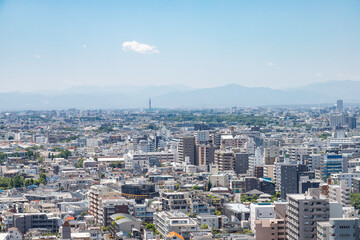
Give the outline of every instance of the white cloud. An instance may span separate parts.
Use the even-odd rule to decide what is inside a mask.
[[[351,75],[340,73],[336,75],[339,81],[340,80],[346,80],[359,81],[360,79],[360,75]]]
[[[265,64],[269,67],[272,67],[276,65],[276,64],[272,62],[268,62]]]
[[[86,44],[83,44],[82,46],[83,48],[87,48]]]
[[[323,73],[321,72],[317,72],[317,74],[316,72],[314,76],[317,77],[322,77],[323,75]]]
[[[133,51],[142,54],[148,54],[159,53],[155,46],[151,46],[147,44],[141,43],[134,41],[123,42],[122,47],[123,51]]]
[[[40,58],[40,55],[34,54],[36,55],[33,55],[34,58]]]

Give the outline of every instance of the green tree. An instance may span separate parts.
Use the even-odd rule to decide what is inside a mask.
[[[83,158],[79,159],[77,163],[75,165],[76,168],[83,168],[83,163],[85,160],[86,159],[81,159]]]
[[[18,175],[17,174],[14,178],[13,182],[13,186],[16,188],[25,186],[24,185],[24,181],[22,177]]]
[[[209,192],[212,187],[212,184],[209,180],[207,187],[207,189]]]
[[[124,162],[120,161],[115,161],[111,163],[110,162],[110,167],[115,168],[124,168],[125,167]]]
[[[32,185],[31,179],[26,179],[25,182],[25,186],[29,186]]]
[[[71,152],[69,150],[65,150],[61,149],[60,154],[56,155],[57,158],[64,158],[67,159],[70,155],[71,157]]]
[[[192,190],[200,190],[200,187],[198,185],[194,185],[192,188]]]
[[[350,201],[351,205],[355,207],[355,209],[360,209],[360,193],[351,193],[350,196]]]
[[[201,229],[208,229],[208,225],[207,224],[203,224],[201,227]]]
[[[154,232],[153,233],[157,235],[158,233],[159,235],[159,233],[154,224],[150,223],[148,223],[145,227],[145,229],[150,229]]]
[[[215,235],[220,233],[220,230],[218,229],[212,229],[212,234]]]
[[[42,171],[39,176],[39,183],[41,183],[45,185],[47,184],[47,177]]]

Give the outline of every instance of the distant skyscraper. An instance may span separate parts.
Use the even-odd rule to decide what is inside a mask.
[[[151,107],[151,98],[149,98],[149,110],[150,112],[152,108]]]
[[[339,111],[343,111],[343,100],[337,100],[337,110]]]

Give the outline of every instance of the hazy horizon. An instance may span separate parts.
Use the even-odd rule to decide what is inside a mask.
[[[44,91],[54,91],[63,92],[67,90],[71,90],[78,89],[78,90],[85,89],[92,89],[96,88],[101,89],[105,89],[115,87],[115,88],[126,87],[137,88],[135,87],[144,88],[148,88],[155,87],[153,88],[179,87],[183,87],[187,90],[193,90],[208,89],[228,86],[231,85],[236,85],[247,88],[267,88],[275,90],[284,90],[301,89],[302,87],[306,87],[313,84],[322,84],[332,82],[360,82],[360,81],[348,80],[329,80],[327,81],[320,81],[302,85],[290,87],[281,87],[277,88],[266,86],[247,86],[242,84],[236,83],[227,83],[213,86],[193,87],[188,85],[182,84],[172,84],[154,85],[148,84],[138,85],[134,84],[134,85],[130,84],[108,85],[75,85],[67,87],[61,88],[60,87],[43,89],[33,90],[29,89],[25,90],[7,91],[3,91],[0,88],[0,93],[17,93],[15,92],[24,93],[40,93]],[[114,91],[117,89],[113,89]]]

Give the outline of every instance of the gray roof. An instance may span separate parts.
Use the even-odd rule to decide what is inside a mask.
[[[137,222],[137,220],[132,216],[128,214],[120,213],[116,214],[114,214],[110,216],[111,220],[116,222],[116,224],[121,224],[125,222]],[[117,220],[116,220],[117,217],[125,217]]]
[[[245,193],[248,195],[260,195],[265,193],[261,191],[256,189],[254,189]]]

